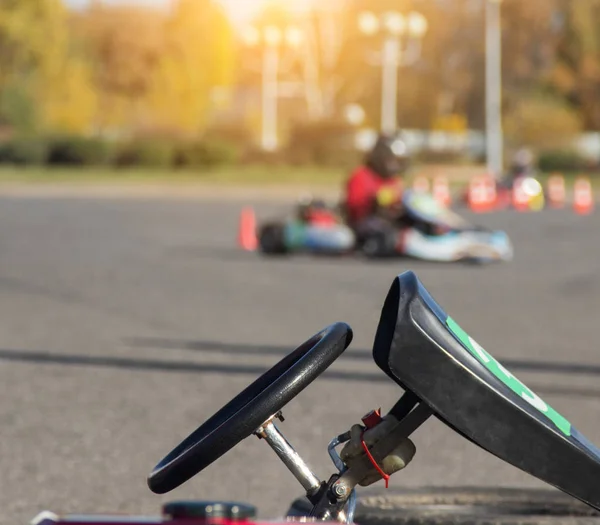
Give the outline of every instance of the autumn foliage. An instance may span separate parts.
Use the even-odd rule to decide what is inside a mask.
[[[174,164],[222,156],[230,161],[236,157],[231,144],[256,144],[260,127],[260,53],[242,47],[239,28],[234,28],[217,0],[174,0],[154,9],[124,2],[108,4],[92,0],[86,10],[72,11],[60,0],[0,0],[0,137],[11,141],[0,148],[0,162],[8,149],[15,158],[27,157],[27,150],[37,159],[75,136],[70,157],[81,160],[97,141],[112,142],[108,156],[123,164],[139,159]],[[366,112],[365,125],[378,126],[381,97],[381,68],[373,65],[369,58],[381,49],[381,37],[366,37],[357,30],[357,17],[361,10],[417,9],[428,18],[429,31],[423,43],[421,60],[412,67],[401,69],[398,93],[398,119],[402,127],[430,130],[460,131],[485,128],[483,0],[347,0],[341,9],[317,10],[300,21],[285,11],[285,1],[259,15],[259,23],[299,24],[307,38],[294,57],[283,81],[304,82],[304,92],[282,98],[279,107],[279,127],[283,136],[298,143],[294,158],[325,159],[330,153],[322,151],[331,122],[340,122],[347,104],[360,104]],[[503,0],[503,107],[508,146],[525,143],[538,148],[559,148],[580,132],[600,129],[600,0]],[[214,129],[223,124],[238,129],[237,138],[214,137]],[[299,151],[302,141],[313,145],[310,152]]]
[[[233,60],[232,34],[224,14],[211,0],[178,0],[170,12],[125,4],[109,5],[94,2],[83,12],[71,12],[58,0],[0,0],[0,93],[4,102],[0,109],[0,116],[5,123],[21,128],[78,134],[113,133],[128,135],[147,130],[166,130],[189,135],[197,135],[206,124],[210,108],[210,93],[215,86],[231,84]],[[15,108],[17,99],[23,108]]]

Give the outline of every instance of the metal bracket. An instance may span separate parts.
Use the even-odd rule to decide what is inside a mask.
[[[432,410],[425,404],[421,403],[405,417],[401,419],[391,432],[372,447],[370,452],[374,459],[379,463],[388,455],[392,452],[397,445],[404,439],[408,437],[433,414]],[[365,456],[358,461],[352,468],[345,470],[335,484],[342,485],[346,491],[353,489],[359,482],[373,467],[369,458]]]

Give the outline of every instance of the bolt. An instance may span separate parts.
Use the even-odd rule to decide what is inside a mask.
[[[335,495],[340,498],[345,497],[348,491],[347,487],[339,483],[336,483],[333,487]]]

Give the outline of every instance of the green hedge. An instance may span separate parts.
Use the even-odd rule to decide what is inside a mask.
[[[48,140],[48,151],[47,164],[61,166],[83,166],[106,165],[111,163],[113,159],[114,151],[111,143],[98,139],[78,137],[55,137]]]
[[[141,167],[148,168],[153,167],[166,169],[179,167],[197,169],[208,168],[240,162],[242,149],[223,140],[214,139],[194,142],[177,142],[169,140],[147,139],[136,139],[121,143],[97,139],[77,137],[33,137],[23,136],[0,142],[0,164],[28,165],[75,166],[79,167],[90,166]]]
[[[180,145],[176,149],[174,161],[176,167],[195,168],[210,168],[222,165],[230,165],[240,161],[241,155],[240,149],[234,145],[223,140],[212,139],[208,140],[188,143]]]
[[[124,144],[118,149],[114,159],[114,165],[122,167],[130,167],[137,166],[157,168],[168,168],[173,166],[175,154],[175,147],[170,142],[146,139],[134,141]]]
[[[0,163],[27,164],[45,164],[57,166],[92,166],[111,165],[116,167],[177,168],[200,170],[239,163],[316,165],[348,167],[359,162],[361,154],[354,149],[354,130],[346,124],[335,121],[297,124],[292,130],[288,145],[276,152],[265,152],[256,146],[243,128],[235,126],[223,126],[209,130],[202,138],[194,140],[184,140],[165,137],[138,137],[127,141],[113,142],[96,138],[65,136],[37,137],[21,137],[0,144]]]
[[[49,152],[49,145],[47,141],[38,138],[20,137],[0,143],[0,163],[27,166],[43,165],[47,163]]]
[[[63,136],[40,136],[22,135],[0,142],[0,164],[69,166],[83,167],[88,166],[142,167],[146,168],[202,170],[239,163],[269,165],[318,165],[344,169],[354,166],[361,161],[362,154],[354,149],[354,131],[343,123],[333,121],[297,125],[292,131],[287,146],[275,152],[264,152],[249,140],[230,132],[230,138],[225,138],[225,132],[207,134],[202,139],[182,141],[171,138],[137,138],[122,143],[94,138]],[[600,166],[595,166],[575,152],[568,150],[543,151],[539,157],[539,168],[546,172],[566,172],[589,171]],[[457,164],[466,160],[460,155],[425,152],[414,157],[415,163],[440,162]]]
[[[583,157],[575,151],[567,150],[555,150],[551,151],[544,151],[539,156],[539,169],[546,172],[570,172],[585,171],[595,167],[591,162]]]

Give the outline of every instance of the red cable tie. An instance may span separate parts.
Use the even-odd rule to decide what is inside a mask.
[[[383,471],[379,466],[373,457],[368,448],[363,438],[364,432],[361,435],[361,443],[362,447],[372,464],[385,481],[385,486],[387,490],[388,487],[390,476]]]

